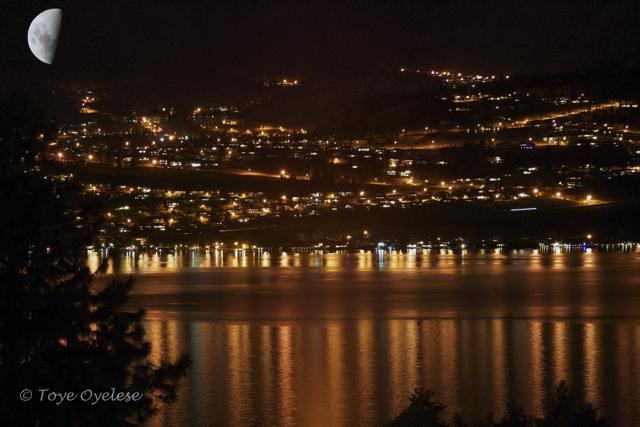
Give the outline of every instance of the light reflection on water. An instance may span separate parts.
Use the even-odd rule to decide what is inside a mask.
[[[288,254],[225,252],[124,256],[114,260],[109,277],[132,274],[138,279],[130,307],[148,309],[147,331],[153,348],[151,361],[174,360],[182,351],[191,353],[194,363],[174,406],[162,409],[151,426],[266,425],[336,426],[379,425],[403,410],[414,387],[431,388],[448,407],[445,413],[449,421],[457,411],[467,420],[484,417],[491,411],[500,416],[508,399],[516,399],[528,413],[539,415],[545,395],[561,378],[584,393],[614,425],[634,425],[640,416],[640,281],[637,276],[640,258],[637,253],[540,254],[528,251],[511,253],[419,254],[414,253]],[[100,262],[94,256],[89,265]]]
[[[324,326],[302,324],[297,326],[284,325],[228,324],[212,321],[190,321],[189,333],[173,337],[165,331],[186,326],[179,320],[148,320],[150,338],[154,347],[153,360],[163,353],[163,360],[172,360],[161,350],[171,347],[191,350],[194,364],[176,405],[162,411],[150,426],[184,425],[298,425],[313,426],[336,425],[379,425],[402,410],[415,386],[437,390],[437,397],[448,404],[447,414],[460,413],[468,419],[486,416],[490,410],[501,416],[508,399],[517,399],[529,413],[540,415],[543,400],[549,388],[563,377],[571,386],[579,389],[617,425],[629,425],[640,416],[638,397],[639,378],[637,365],[639,326],[534,322],[504,319],[474,320],[373,321],[365,320],[330,322]],[[562,328],[590,338],[569,340],[563,349]],[[594,358],[595,347],[607,346],[612,360]],[[576,358],[572,361],[562,350]]]

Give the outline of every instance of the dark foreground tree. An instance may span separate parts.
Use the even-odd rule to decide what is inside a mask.
[[[457,413],[454,418],[454,427],[604,427],[608,425],[604,419],[598,416],[596,409],[577,392],[566,386],[562,380],[552,393],[545,399],[543,407],[543,414],[541,418],[527,417],[522,407],[512,400],[507,404],[506,413],[499,421],[494,421],[491,412],[486,420],[477,421],[469,424],[464,423]],[[385,425],[385,427],[450,427],[440,420],[440,414],[447,406],[433,401],[434,393],[430,390],[415,389],[413,394],[410,398],[410,404],[394,419]]]
[[[440,413],[446,409],[446,405],[434,402],[431,400],[435,393],[430,390],[415,389],[413,394],[410,398],[410,405],[404,410],[393,420],[386,425],[386,427],[448,427],[440,419]]]
[[[597,415],[597,409],[593,407],[591,403],[585,401],[583,396],[576,391],[566,386],[565,381],[561,381],[553,393],[549,395],[545,401],[543,411],[543,418],[535,420],[535,427],[603,427],[607,425],[606,421]]]
[[[47,142],[55,140],[55,127],[22,98],[14,97],[0,107],[0,424],[15,426],[121,426],[138,425],[151,417],[160,405],[173,402],[180,379],[185,375],[189,362],[185,356],[174,362],[155,367],[147,361],[151,350],[142,325],[144,312],[129,313],[122,310],[134,281],[113,282],[99,293],[92,289],[93,273],[88,269],[86,252],[102,221],[100,207],[83,201],[79,186],[46,169],[45,148]]]

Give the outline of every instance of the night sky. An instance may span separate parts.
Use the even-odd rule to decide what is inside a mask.
[[[429,68],[485,74],[506,74],[572,70],[586,64],[640,52],[640,28],[637,24],[640,13],[640,1],[447,1],[401,2],[350,1],[304,2],[124,1],[42,1],[4,0],[0,6],[0,77],[5,88],[54,78],[110,80],[143,78],[148,81],[173,82],[184,80],[198,81],[249,78],[271,73],[307,78],[336,73],[353,73],[377,68],[421,66]],[[52,7],[62,8],[64,15],[58,52],[53,65],[42,64],[30,53],[26,35],[30,22],[38,13]]]

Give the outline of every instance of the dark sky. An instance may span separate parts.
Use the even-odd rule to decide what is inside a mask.
[[[142,76],[151,81],[226,79],[278,72],[306,77],[378,67],[425,66],[431,68],[485,74],[505,74],[571,70],[582,65],[638,52],[640,48],[640,1],[401,1],[391,2],[361,1],[287,2],[253,1],[141,1],[127,0],[75,1],[44,1],[2,0],[0,7],[0,75],[4,86],[53,78],[86,79],[135,79]],[[52,65],[41,63],[30,52],[26,36],[30,22],[38,13],[52,7],[63,8],[63,24],[57,57]]]

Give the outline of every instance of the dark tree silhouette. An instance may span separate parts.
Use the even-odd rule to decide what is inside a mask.
[[[597,409],[593,407],[591,403],[585,401],[583,397],[578,392],[567,387],[565,381],[561,381],[553,393],[548,396],[544,403],[544,416],[540,419],[535,420],[535,427],[603,427],[607,425],[605,420],[597,415]]]
[[[393,420],[384,427],[447,427],[447,425],[440,421],[440,413],[445,410],[446,406],[442,404],[433,402],[431,400],[435,393],[430,390],[415,389],[413,394],[410,398],[410,403],[408,407]]]
[[[111,283],[99,293],[92,289],[93,274],[87,267],[86,247],[90,245],[102,221],[101,207],[83,200],[79,186],[52,169],[44,156],[47,141],[55,141],[56,127],[23,98],[14,96],[0,106],[0,414],[1,424],[15,426],[134,426],[148,420],[157,410],[157,406],[175,400],[179,380],[185,375],[190,360],[183,355],[177,362],[154,366],[147,361],[151,350],[142,325],[144,312],[129,313],[122,311],[134,279]],[[89,395],[87,391],[113,393],[113,397],[95,404],[82,400]],[[50,393],[75,393],[74,400],[58,404],[60,398]],[[142,397],[134,402],[132,393],[139,393]],[[117,401],[120,392],[122,401]]]
[[[598,416],[596,409],[577,392],[566,386],[565,382],[561,381],[555,389],[545,400],[543,408],[543,416],[539,418],[526,416],[522,407],[513,401],[508,402],[505,415],[498,421],[493,421],[493,413],[489,414],[487,420],[482,420],[467,424],[463,422],[459,414],[455,414],[453,427],[604,427],[608,425],[604,419]],[[432,401],[434,394],[431,390],[415,389],[413,394],[410,398],[410,404],[395,418],[384,426],[387,427],[451,427],[440,420],[441,412],[445,411],[446,405]]]

